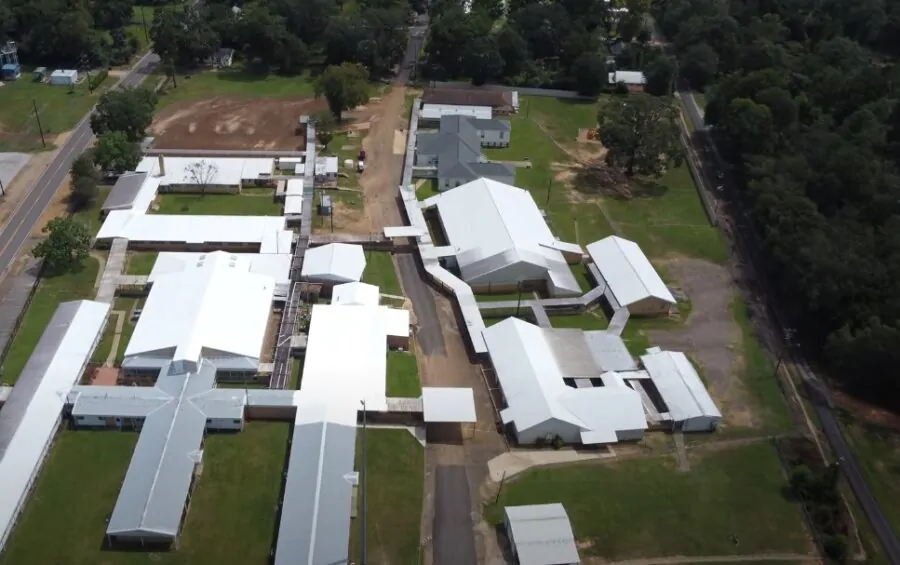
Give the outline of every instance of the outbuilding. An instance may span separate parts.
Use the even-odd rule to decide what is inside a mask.
[[[676,304],[676,300],[639,246],[635,242],[615,236],[610,236],[601,240],[587,245],[587,251],[598,270],[601,278],[600,285],[608,287],[607,297],[613,310],[617,310],[621,307],[627,308],[631,315],[660,316],[667,315],[671,307]]]
[[[721,414],[695,368],[683,352],[664,351],[654,347],[641,357],[642,364],[665,406],[660,407],[660,413],[667,413],[674,428],[687,432],[703,432],[714,431],[721,419]]]
[[[78,80],[78,74],[77,70],[54,70],[50,77],[50,84],[53,85],[72,86],[76,84]]]
[[[333,243],[318,247],[312,248],[306,251],[301,272],[301,280],[322,284],[329,289],[336,284],[360,281],[366,265],[365,255],[362,247],[358,245],[341,243]]]
[[[580,563],[577,547],[569,518],[563,505],[559,503],[533,505],[511,506],[504,508],[504,525],[514,555],[519,565],[576,565]]]

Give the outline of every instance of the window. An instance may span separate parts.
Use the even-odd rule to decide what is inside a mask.
[[[499,131],[499,138],[500,140],[504,140],[505,138],[505,132],[501,131],[500,133]]]
[[[241,420],[237,419],[236,419],[232,421],[234,422],[233,423],[237,425],[241,424]]]

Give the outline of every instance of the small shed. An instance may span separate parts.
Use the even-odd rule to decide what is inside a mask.
[[[42,66],[35,69],[33,73],[33,78],[34,82],[43,82],[47,79],[48,69]]]
[[[50,76],[50,83],[54,85],[71,86],[76,84],[78,80],[78,74],[77,70],[55,70]]]
[[[7,63],[2,66],[2,80],[14,80],[18,79],[21,75],[21,66],[16,63]]]
[[[336,284],[360,281],[366,265],[366,260],[363,248],[358,245],[342,243],[332,243],[319,247],[311,248],[306,252],[301,271],[302,280],[312,282],[321,283],[328,287]]]
[[[212,61],[214,67],[221,68],[229,68],[232,66],[235,50],[230,48],[220,48],[213,54]]]
[[[506,507],[504,511],[506,532],[514,555],[520,565],[578,565],[580,561],[571,525],[565,508],[559,503],[516,506]]]

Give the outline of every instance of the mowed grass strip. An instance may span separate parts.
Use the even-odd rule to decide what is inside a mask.
[[[362,282],[374,285],[379,287],[380,293],[401,296],[403,295],[401,287],[394,264],[392,260],[392,256],[390,252],[382,252],[374,251],[366,253],[366,266],[363,273]]]
[[[170,81],[168,89],[160,98],[157,110],[175,102],[197,100],[219,96],[236,96],[281,98],[302,97],[312,98],[315,93],[314,85],[309,77],[303,76],[298,77],[280,76],[272,74],[263,75],[245,71],[240,66],[232,69],[204,72],[187,76],[177,75],[177,87],[173,87]]]
[[[267,215],[278,216],[282,214],[282,207],[280,203],[275,202],[272,195],[211,194],[210,194],[162,194],[157,197],[158,208],[156,213],[161,214],[252,216],[262,216]]]
[[[158,252],[130,252],[127,257],[125,272],[130,275],[149,275],[151,272],[159,254]]]
[[[767,442],[691,457],[691,471],[679,473],[674,457],[641,459],[601,465],[592,464],[536,469],[507,482],[502,489],[498,504],[486,507],[486,518],[493,524],[501,523],[503,506],[560,502],[565,506],[584,555],[598,555],[610,560],[679,555],[692,556],[793,552],[804,553],[811,549],[799,506],[784,496],[786,482],[774,447]],[[733,543],[733,536],[737,536],[739,544]]]
[[[244,565],[268,565],[277,516],[277,506],[290,427],[288,423],[250,422],[240,434],[208,434],[205,439],[203,472],[196,480],[189,511],[182,528],[177,549],[150,555],[146,552],[102,550],[107,518],[114,506],[138,437],[136,432],[92,431],[65,431],[59,436],[33,494],[0,560],[0,565],[64,563],[68,565],[137,565],[152,562],[164,565],[220,565],[224,563],[240,563]]]
[[[84,262],[81,268],[75,272],[49,277],[42,278],[24,315],[2,365],[2,381],[11,385],[16,382],[60,303],[80,299],[94,299],[94,284],[100,267],[96,259],[89,257]]]
[[[894,531],[900,533],[900,505],[895,504],[900,498],[900,431],[875,424],[869,424],[854,418],[849,413],[841,412],[841,421],[844,434],[854,453],[865,477]]]
[[[381,563],[399,565],[411,565],[419,562],[420,526],[424,485],[424,447],[416,441],[408,431],[401,429],[370,429],[366,432],[367,462],[367,552],[370,563]],[[351,561],[361,563],[360,555],[359,518],[353,521],[351,528]],[[357,431],[357,470],[359,470],[362,439],[362,431]]]
[[[421,384],[419,379],[416,356],[411,352],[389,351],[387,355],[387,368],[386,372],[387,384],[387,397],[407,397],[416,398],[422,395]]]

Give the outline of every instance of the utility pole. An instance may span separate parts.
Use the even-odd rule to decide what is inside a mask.
[[[367,505],[366,494],[366,435],[367,424],[366,407],[366,402],[363,398],[361,402],[363,407],[362,424],[362,441],[361,464],[360,489],[361,509],[360,531],[361,565],[367,565],[367,541],[366,537],[367,533],[366,522]]]
[[[515,317],[519,317],[521,303],[522,297],[522,290],[521,281],[517,281],[517,290],[518,294],[517,301],[516,313]]]
[[[0,178],[0,196],[5,196],[5,191],[4,186],[2,180],[2,178]]]
[[[142,4],[141,9],[141,15],[145,39],[149,44],[149,37],[145,15],[144,7]]]
[[[552,177],[548,179],[547,192],[547,196],[545,206],[545,208],[548,208],[550,199],[552,182]]]
[[[43,147],[46,148],[46,143],[43,132],[42,126],[40,121],[39,114],[35,99],[33,99],[33,106],[34,112],[42,142]]]

